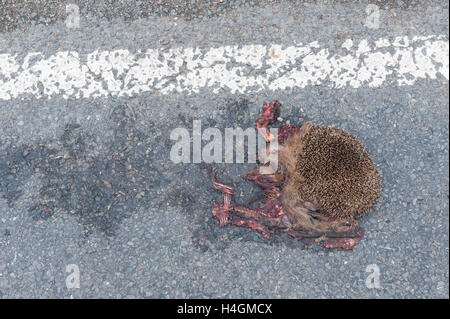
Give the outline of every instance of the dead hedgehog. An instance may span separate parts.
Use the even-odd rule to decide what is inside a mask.
[[[282,125],[278,130],[278,136],[273,138],[268,130],[268,126],[275,123],[279,117],[281,104],[276,101],[263,104],[263,117],[257,120],[256,127],[265,134],[268,144],[274,138],[278,139],[279,146],[278,159],[280,166],[277,172],[270,174],[263,174],[258,168],[248,172],[244,177],[260,186],[265,198],[265,204],[255,209],[236,204],[233,200],[234,189],[216,181],[216,169],[213,168],[212,181],[215,188],[223,193],[224,199],[222,204],[214,203],[212,216],[219,220],[220,227],[229,224],[250,228],[259,231],[264,237],[269,238],[271,234],[285,232],[299,240],[322,242],[326,248],[352,249],[363,237],[363,231],[358,225],[357,219],[369,210],[380,196],[381,188],[380,176],[377,168],[359,141],[353,136],[341,129],[307,123],[300,125]]]

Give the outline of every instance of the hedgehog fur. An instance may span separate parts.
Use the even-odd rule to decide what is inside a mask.
[[[368,211],[380,196],[381,186],[379,171],[362,145],[355,137],[340,129],[336,128],[305,123],[299,132],[292,135],[280,148],[279,161],[284,180],[281,197],[286,213],[293,224],[293,228],[321,231],[339,231],[342,225],[356,224],[356,219]]]

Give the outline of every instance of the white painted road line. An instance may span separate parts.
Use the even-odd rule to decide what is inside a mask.
[[[317,41],[305,45],[284,47],[275,44],[270,46],[257,45],[229,46],[205,49],[192,48],[152,49],[134,54],[126,50],[98,51],[83,55],[73,51],[64,51],[48,56],[38,52],[28,54],[22,59],[10,54],[0,54],[0,100],[11,100],[30,93],[34,98],[49,98],[58,95],[68,98],[120,96],[127,96],[144,92],[156,92],[162,94],[177,92],[188,94],[198,93],[201,88],[209,88],[216,93],[221,89],[227,89],[234,93],[246,93],[264,90],[280,90],[292,88],[303,88],[313,85],[325,85],[336,88],[380,87],[390,78],[389,85],[411,85],[420,79],[438,79],[449,81],[449,43],[445,36],[430,36],[426,37],[399,37],[391,41],[387,39],[380,39],[372,43],[365,39],[356,44],[350,39],[343,42],[340,52],[332,55],[328,48],[321,47]]]

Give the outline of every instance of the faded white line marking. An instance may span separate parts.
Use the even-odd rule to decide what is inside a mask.
[[[133,54],[126,50],[102,51],[97,50],[87,55],[81,55],[73,51],[64,51],[48,56],[38,52],[28,54],[22,59],[10,54],[0,54],[0,100],[10,100],[29,93],[35,98],[49,98],[58,95],[68,98],[119,96],[128,96],[150,91],[166,94],[177,92],[188,94],[198,93],[202,88],[210,88],[215,94],[224,88],[232,93],[246,93],[264,90],[280,90],[292,88],[303,88],[313,85],[325,85],[336,88],[379,87],[386,83],[390,85],[411,85],[420,79],[441,79],[448,82],[449,76],[449,44],[445,36],[410,37],[397,37],[392,41],[383,38],[371,43],[364,39],[355,45],[351,39],[344,41],[339,51],[332,55],[328,48],[321,47],[317,41],[302,46],[260,45],[228,46],[206,49],[190,48],[150,49],[142,53]]]

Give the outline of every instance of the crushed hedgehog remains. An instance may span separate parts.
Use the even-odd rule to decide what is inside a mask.
[[[223,204],[214,203],[212,216],[217,219],[222,227],[229,224],[257,230],[267,239],[273,234],[285,232],[296,239],[308,242],[323,242],[324,248],[341,248],[349,251],[363,238],[363,232],[356,219],[368,211],[380,196],[381,182],[378,169],[357,139],[341,129],[305,123],[301,125],[282,125],[278,130],[278,136],[274,137],[269,133],[268,126],[274,124],[279,117],[281,104],[276,101],[263,104],[263,117],[257,120],[256,127],[264,130],[267,143],[277,137],[279,146],[278,158],[280,165],[278,171],[272,174],[262,174],[258,168],[246,173],[245,178],[255,183],[262,189],[266,203],[255,209],[234,203],[233,198],[234,192],[232,188],[217,181],[215,167],[212,172],[212,182],[215,188],[223,193]]]

